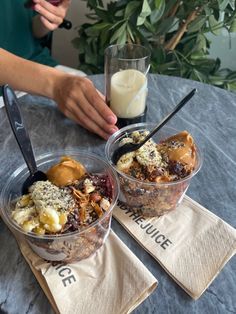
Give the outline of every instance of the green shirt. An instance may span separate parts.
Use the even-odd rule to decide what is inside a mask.
[[[58,64],[50,55],[48,48],[43,48],[40,43],[40,40],[34,38],[32,31],[32,19],[35,14],[33,10],[24,8],[24,4],[26,0],[0,0],[0,47],[6,50],[26,59],[47,65],[51,66],[55,66]]]

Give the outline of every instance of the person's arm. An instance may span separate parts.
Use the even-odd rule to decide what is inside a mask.
[[[24,59],[16,56],[1,48],[0,49],[0,85],[8,84],[15,89],[23,91],[30,93],[41,95],[51,98],[53,98],[53,94],[54,82],[60,74],[56,69],[49,67],[30,61]]]
[[[34,16],[32,23],[32,27],[33,35],[37,38],[41,38],[48,34],[48,32],[52,31],[58,28],[59,26],[63,21],[65,17],[70,4],[71,0],[62,0],[62,1],[59,6],[55,6],[44,0],[33,0],[34,4],[33,8],[38,14]]]
[[[96,89],[93,84],[88,78],[71,75],[60,71],[54,68],[46,66],[20,58],[0,48],[0,85],[9,84],[12,88],[34,94],[42,95],[55,100],[57,103],[59,108],[66,116],[92,132],[97,134],[103,138],[106,139],[118,129],[115,125],[117,118],[106,104],[103,98]]]

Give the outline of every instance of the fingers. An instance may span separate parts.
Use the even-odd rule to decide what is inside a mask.
[[[104,101],[105,101],[105,97],[100,91],[96,89],[96,90],[99,95],[103,100]]]
[[[95,121],[91,120],[91,117],[85,114],[84,111],[73,102],[68,102],[66,108],[62,108],[59,106],[60,109],[66,116],[91,132],[94,133],[107,140],[117,129],[115,126],[111,125],[106,128],[110,131],[106,131],[98,125]]]
[[[114,117],[110,115],[110,121],[109,121],[106,116],[106,119],[104,119],[100,112],[99,112],[85,99],[85,101],[81,100],[80,105],[81,105],[80,109],[82,112],[86,123],[91,123],[96,126],[96,130],[100,129],[111,135],[113,133],[119,129],[115,126],[116,121],[116,117]],[[76,106],[74,107],[74,111],[76,115],[77,113],[78,104],[76,102]],[[103,107],[108,108],[110,112],[110,110],[105,103],[104,105],[103,103]]]
[[[111,110],[105,103],[105,97],[100,92],[96,90],[93,84],[88,78],[84,78],[83,84],[81,84],[81,88],[86,98],[86,102],[87,108],[89,111],[90,109],[93,114],[94,120],[99,122],[101,126],[105,123],[114,124],[116,124],[117,120],[117,118],[113,112]]]
[[[53,99],[56,100],[59,108],[65,115],[90,131],[97,134],[104,139],[108,139],[109,136],[118,130],[115,124],[117,120],[116,116],[105,103],[104,96],[99,93],[98,92],[91,81],[87,78],[69,75],[65,75],[60,73],[55,85],[54,83]]]
[[[45,27],[49,28],[49,30],[53,30],[56,28],[62,23],[65,16],[68,8],[70,4],[70,0],[64,0],[59,6],[55,6],[51,4],[51,3],[44,0],[34,0],[35,5],[34,6],[34,10],[40,14],[42,18],[41,21],[44,23]]]
[[[40,19],[44,26],[50,31],[51,31],[55,30],[58,26],[58,24],[54,24],[49,21],[49,20],[42,16],[40,16]]]
[[[97,134],[106,139],[112,134],[118,130],[118,128],[112,123],[106,122],[101,116],[95,109],[92,105],[87,102],[85,98],[83,100],[83,96],[81,96],[79,102],[74,100],[71,104],[70,110],[73,114],[75,118],[79,121],[79,123],[85,127],[89,130]],[[105,103],[104,105],[106,107],[107,107]]]
[[[34,10],[40,14],[43,17],[49,21],[53,24],[60,25],[63,21],[64,16],[60,13],[58,16],[58,13],[53,12],[54,8],[54,6],[50,4],[47,4],[51,6],[52,6],[52,10],[44,7],[44,6],[41,5],[41,3],[35,5]],[[45,2],[47,3],[46,0]]]
[[[52,13],[57,15],[64,14],[65,14],[70,5],[71,1],[72,0],[64,0],[60,1],[58,5],[54,5],[53,0],[51,3],[50,0],[34,0],[32,1],[36,4],[34,5],[40,6],[46,10],[51,12]]]

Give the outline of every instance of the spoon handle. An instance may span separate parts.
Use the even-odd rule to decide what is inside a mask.
[[[36,164],[31,144],[29,136],[27,131],[24,125],[16,96],[14,92],[9,85],[4,85],[2,89],[4,102],[8,118],[13,132],[22,153],[22,154],[31,174],[34,174],[37,170]]]
[[[198,90],[194,89],[191,92],[185,96],[175,107],[158,125],[153,129],[145,139],[145,140],[141,142],[138,146],[140,146],[140,147],[145,143],[161,128],[179,111],[193,96],[196,92]]]

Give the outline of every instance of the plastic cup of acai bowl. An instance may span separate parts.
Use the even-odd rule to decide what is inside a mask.
[[[88,172],[108,176],[112,191],[112,198],[110,206],[104,214],[98,219],[81,230],[74,231],[64,234],[57,234],[39,235],[32,232],[26,232],[12,219],[11,214],[14,209],[16,201],[21,195],[22,182],[30,175],[25,164],[14,171],[7,181],[1,193],[1,215],[4,221],[19,241],[23,240],[27,242],[34,252],[44,259],[48,261],[68,263],[79,261],[84,259],[95,253],[104,243],[110,231],[111,225],[112,212],[117,200],[119,192],[119,182],[116,174],[113,168],[103,159],[93,154],[76,150],[64,150],[42,155],[36,158],[38,169],[46,172],[49,168],[59,162],[62,156],[69,156],[83,164]]]
[[[120,183],[120,188],[119,201],[133,211],[145,216],[155,217],[156,216],[160,216],[174,210],[181,202],[189,186],[192,179],[200,169],[202,165],[202,155],[195,141],[196,149],[196,164],[194,169],[191,174],[177,181],[167,182],[145,182],[137,179],[120,171],[112,161],[113,152],[119,147],[121,139],[129,136],[129,135],[136,131],[142,132],[147,130],[151,131],[156,125],[152,123],[139,123],[127,126],[114,133],[108,140],[106,144],[105,151],[106,158],[108,162],[113,168],[117,172]],[[181,132],[171,127],[165,126],[157,132],[152,138],[155,143],[159,143],[167,138]]]

